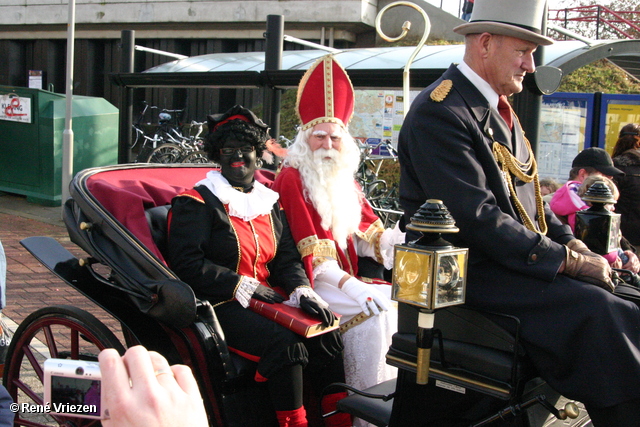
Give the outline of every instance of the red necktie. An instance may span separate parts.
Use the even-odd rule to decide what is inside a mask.
[[[511,108],[509,104],[505,95],[500,95],[497,108],[499,113],[505,121],[510,129],[511,129],[513,125],[513,121]]]

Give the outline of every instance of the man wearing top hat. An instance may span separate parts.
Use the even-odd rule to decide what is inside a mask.
[[[522,344],[542,377],[561,394],[585,403],[595,426],[640,426],[640,311],[636,305],[614,295],[610,268],[605,259],[588,251],[585,245],[573,236],[569,227],[562,224],[542,201],[534,155],[517,118],[505,101],[507,97],[522,90],[524,76],[535,71],[533,54],[539,45],[550,45],[553,41],[541,34],[544,11],[544,0],[476,0],[470,22],[456,27],[454,31],[465,36],[465,54],[462,63],[452,65],[442,76],[415,99],[402,127],[399,139],[399,159],[401,166],[400,197],[406,222],[428,198],[441,199],[451,212],[460,231],[449,238],[454,245],[469,248],[467,305],[518,316],[520,320]],[[408,242],[417,237],[407,232]]]

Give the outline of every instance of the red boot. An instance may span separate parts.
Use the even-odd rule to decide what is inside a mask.
[[[352,427],[353,424],[351,415],[346,413],[338,413],[324,419],[325,427]],[[323,415],[336,410],[336,406],[338,401],[348,396],[347,392],[340,392],[327,395],[322,398],[322,403],[321,403]]]
[[[308,423],[306,417],[306,411],[303,405],[301,407],[295,410],[287,411],[276,411],[277,418],[280,427],[308,427]]]

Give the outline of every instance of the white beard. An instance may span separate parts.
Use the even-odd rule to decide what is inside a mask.
[[[354,179],[354,175],[359,163],[359,151],[354,140],[344,135],[342,143],[342,151],[319,149],[314,152],[307,151],[306,155],[299,156],[294,160],[300,173],[305,190],[305,197],[312,202],[321,219],[321,226],[325,229],[331,231],[335,240],[341,247],[345,249],[348,236],[358,230],[361,219],[360,193],[357,188]],[[297,139],[296,143],[303,143]],[[330,161],[325,157],[331,157]]]

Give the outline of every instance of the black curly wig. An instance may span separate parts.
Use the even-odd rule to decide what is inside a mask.
[[[231,141],[245,142],[250,145],[255,147],[257,158],[261,158],[266,148],[266,142],[269,138],[268,131],[268,126],[258,118],[249,110],[237,104],[225,113],[208,116],[209,133],[205,136],[205,140],[203,148],[210,160],[219,163],[220,159],[220,150],[226,142]],[[234,116],[242,116],[242,118],[235,118],[228,120]]]

